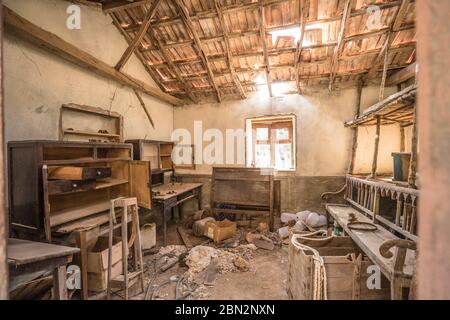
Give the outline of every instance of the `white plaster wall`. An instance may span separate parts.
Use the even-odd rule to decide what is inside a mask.
[[[203,124],[203,130],[210,128],[216,128],[224,133],[226,129],[245,129],[245,118],[274,114],[292,113],[297,116],[297,166],[296,175],[305,176],[335,176],[344,174],[348,165],[351,145],[351,130],[343,125],[345,121],[353,118],[356,95],[356,89],[346,89],[331,93],[325,90],[309,95],[288,95],[281,97],[268,98],[264,93],[256,93],[245,100],[185,106],[174,108],[174,128],[185,128],[193,135],[194,121],[201,120]],[[383,170],[391,167],[390,153],[393,147],[399,146],[399,130],[383,129],[383,138],[380,147],[379,167]],[[359,149],[357,160],[361,163],[357,165],[358,170],[369,172],[371,167],[373,150],[373,135],[360,133]],[[361,111],[378,101],[378,87],[369,87],[363,89]],[[197,165],[196,173],[211,173],[211,165]],[[395,88],[387,88],[386,95],[395,92]],[[180,170],[180,172],[193,172],[188,170]],[[210,142],[204,142],[205,147]],[[245,152],[242,147],[240,152]]]
[[[32,139],[58,139],[59,108],[61,104],[70,102],[89,105],[118,112],[124,116],[124,135],[126,139],[133,138],[169,139],[173,128],[173,110],[172,106],[144,94],[142,96],[154,120],[156,128],[151,127],[136,97],[131,89],[122,86],[116,82],[96,75],[72,64],[6,33],[4,43],[5,131],[6,141]],[[113,24],[111,18],[95,8],[81,5],[81,30],[70,30],[66,28],[67,7],[73,3],[59,0],[4,0],[3,4],[33,23],[75,45],[112,66],[117,62],[127,47],[126,41]],[[124,68],[123,71],[158,88],[134,54]],[[93,129],[100,129],[95,127],[96,123],[92,123]]]

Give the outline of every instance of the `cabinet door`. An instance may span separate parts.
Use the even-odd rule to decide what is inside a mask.
[[[130,161],[130,174],[131,196],[136,197],[138,201],[138,205],[144,208],[151,209],[152,207],[151,177],[151,170],[149,161]]]

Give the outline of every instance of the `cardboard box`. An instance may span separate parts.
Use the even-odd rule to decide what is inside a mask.
[[[205,231],[204,236],[214,240],[214,242],[218,242],[227,239],[232,238],[236,233],[237,223],[233,222],[226,219],[222,221],[210,221],[206,222],[205,227]]]
[[[88,254],[88,261],[87,266],[88,272],[99,273],[108,270],[108,237],[99,237],[96,243]],[[122,260],[122,242],[120,237],[113,237],[112,260],[112,264],[113,266],[117,264],[117,262]]]
[[[89,291],[98,292],[102,292],[106,290],[107,290],[108,272],[108,270],[106,270],[96,273],[88,273],[88,287]],[[121,260],[116,263],[116,264],[112,266],[111,279],[113,279],[118,276],[122,274],[123,274],[123,269],[122,258]]]

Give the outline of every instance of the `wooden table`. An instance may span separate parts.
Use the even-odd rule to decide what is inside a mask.
[[[54,294],[56,300],[67,300],[67,295],[66,278],[67,274],[66,269],[66,265],[72,261],[73,254],[79,253],[79,249],[71,247],[57,245],[16,239],[8,239],[7,252],[10,279],[23,275],[40,271],[53,271]]]
[[[167,223],[168,217],[171,213],[173,208],[177,207],[184,202],[192,199],[197,198],[198,204],[198,208],[201,209],[202,207],[202,198],[201,189],[204,184],[198,183],[170,183],[168,184],[161,185],[153,188],[153,202],[157,205],[162,206],[163,218],[163,223],[164,245],[166,245],[167,239]]]

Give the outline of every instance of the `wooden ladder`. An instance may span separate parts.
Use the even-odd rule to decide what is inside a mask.
[[[136,198],[120,198],[111,201],[111,207],[109,219],[109,238],[108,261],[107,299],[110,301],[112,289],[125,290],[125,300],[129,299],[129,288],[135,284],[140,277],[142,292],[144,292],[144,281],[143,262],[141,244],[141,236],[139,226],[138,206]],[[111,280],[112,268],[112,254],[113,240],[114,224],[117,224],[115,213],[117,207],[122,208],[122,216],[119,223],[120,224],[122,243],[122,257],[123,273]],[[128,271],[128,257],[130,248],[132,250],[132,259],[131,264],[132,271]],[[128,229],[129,215],[131,218],[131,235],[128,240]]]

